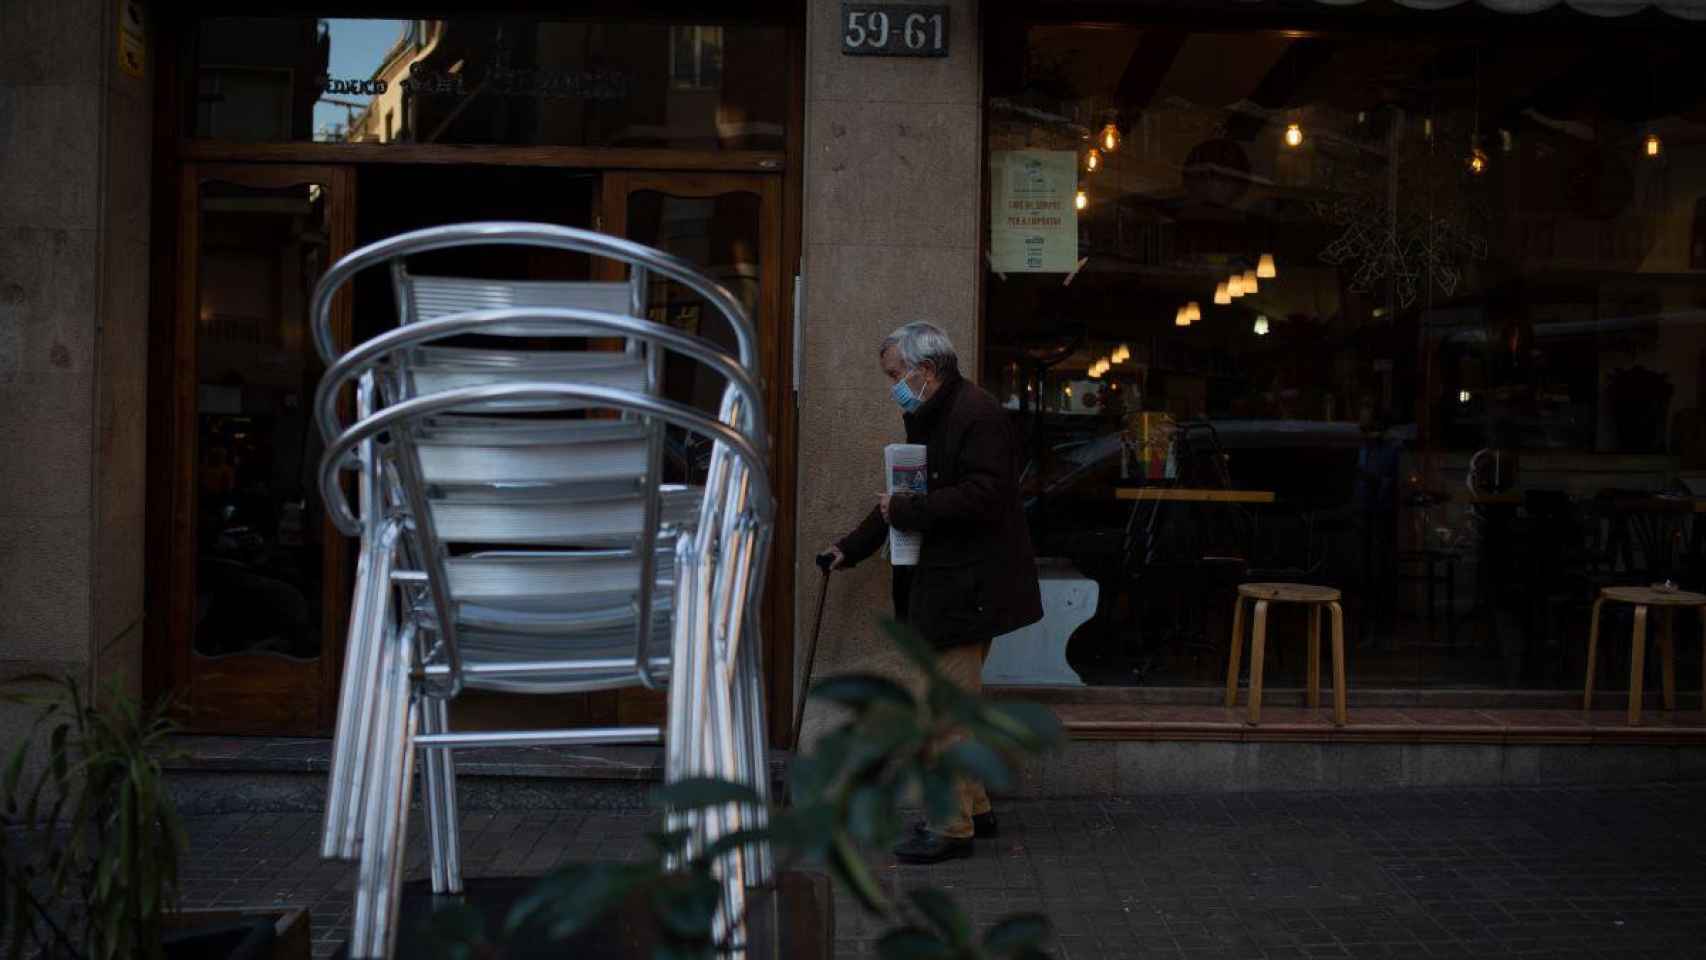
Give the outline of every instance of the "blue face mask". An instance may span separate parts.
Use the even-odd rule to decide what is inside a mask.
[[[891,388],[891,396],[905,413],[913,413],[923,403],[923,398],[909,386],[908,379],[916,371],[916,367],[894,383]]]

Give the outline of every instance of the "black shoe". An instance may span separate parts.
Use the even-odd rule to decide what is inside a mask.
[[[999,825],[993,810],[972,816],[975,839],[991,839],[999,837]],[[913,835],[919,835],[930,831],[926,820],[917,820],[913,825]]]
[[[898,862],[905,864],[934,864],[953,859],[972,857],[974,850],[973,838],[951,838],[927,830],[923,833],[915,834],[892,849]]]

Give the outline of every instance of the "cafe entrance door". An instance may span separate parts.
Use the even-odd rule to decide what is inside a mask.
[[[772,569],[783,578],[791,568],[792,443],[785,440],[782,357],[791,356],[784,278],[783,177],[779,174],[567,169],[503,165],[187,163],[181,176],[176,305],[171,322],[167,452],[153,474],[171,484],[171,517],[159,526],[155,596],[165,610],[163,685],[180,696],[188,729],[223,734],[320,735],[334,720],[353,564],[353,545],[328,525],[314,483],[322,443],[310,420],[313,390],[321,369],[311,341],[307,303],[318,275],[350,249],[406,230],[478,219],[536,220],[608,232],[668,251],[698,266],[729,289],[756,320],[772,434],[772,469],[782,506]],[[633,723],[662,716],[661,696],[627,692],[532,698],[469,695],[456,711],[459,727]],[[523,279],[611,279],[584,256],[510,250],[432,254],[415,267],[422,273],[455,272]],[[343,345],[374,335],[395,321],[387,278],[377,274],[359,279],[335,306],[335,333]],[[788,582],[773,574],[766,604],[765,655],[773,710],[792,693]],[[651,318],[734,346],[709,306],[676,284],[657,278],[650,293]],[[671,398],[714,410],[722,385],[686,363],[665,379]]]

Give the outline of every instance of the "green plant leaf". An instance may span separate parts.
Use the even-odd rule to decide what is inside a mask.
[[[652,956],[653,960],[710,960],[716,953],[710,945],[702,944],[693,944],[671,943],[666,942],[654,945]]]
[[[769,828],[753,828],[734,831],[724,835],[708,846],[698,859],[702,863],[711,863],[731,851],[743,847],[771,840],[772,832]]]
[[[978,719],[1004,733],[1020,745],[1032,750],[1053,746],[1064,740],[1064,731],[1058,716],[1049,708],[1041,704],[1022,702],[986,704]]]
[[[763,801],[751,787],[733,782],[711,778],[686,778],[664,786],[654,793],[654,801],[659,805],[681,811],[705,808],[730,803],[761,805]]]
[[[855,790],[849,799],[848,812],[848,828],[853,837],[864,844],[874,846],[885,844],[891,840],[895,832],[894,795],[889,785],[868,785]]]
[[[1004,760],[986,744],[975,740],[962,740],[943,751],[941,758],[943,764],[993,789],[1004,789],[1011,784],[1011,774]]]
[[[987,932],[983,940],[984,950],[997,954],[1010,954],[1020,950],[1037,948],[1049,934],[1049,921],[1045,915],[1038,913],[1014,915],[1004,918]]]
[[[917,630],[890,617],[883,622],[884,630],[906,657],[910,660],[932,681],[940,681],[942,677],[938,664],[936,652],[923,638]]]
[[[910,892],[909,897],[918,909],[953,947],[962,947],[971,943],[972,929],[970,921],[964,912],[950,895],[941,890],[933,888],[920,888]]]
[[[909,708],[916,706],[916,701],[910,692],[889,678],[873,674],[849,674],[827,678],[813,687],[810,695],[815,698],[828,700],[856,708],[863,708],[875,702],[886,702]]]
[[[692,835],[692,831],[685,829],[663,832],[649,832],[645,834],[655,850],[661,855],[672,855],[682,853]]]
[[[698,941],[707,941],[711,938],[712,922],[721,898],[721,886],[707,874],[667,876],[653,888],[651,902],[653,914],[667,931],[676,938]]]
[[[952,960],[955,950],[929,931],[915,926],[897,928],[884,935],[877,943],[877,955],[884,960]]]
[[[928,819],[934,822],[946,822],[959,814],[959,800],[951,777],[943,770],[929,769],[920,774],[920,778]]]
[[[887,914],[890,908],[868,866],[845,834],[837,834],[831,848],[829,863],[831,868],[866,909],[879,914]]]

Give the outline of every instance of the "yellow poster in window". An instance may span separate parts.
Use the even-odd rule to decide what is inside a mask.
[[[1074,151],[1019,150],[991,152],[990,263],[997,273],[1070,273],[1076,268],[1078,259],[1077,209],[1074,202],[1077,189],[1077,157]]]
[[[117,56],[120,68],[127,74],[140,79],[145,76],[146,58],[145,24],[142,0],[118,0]]]

